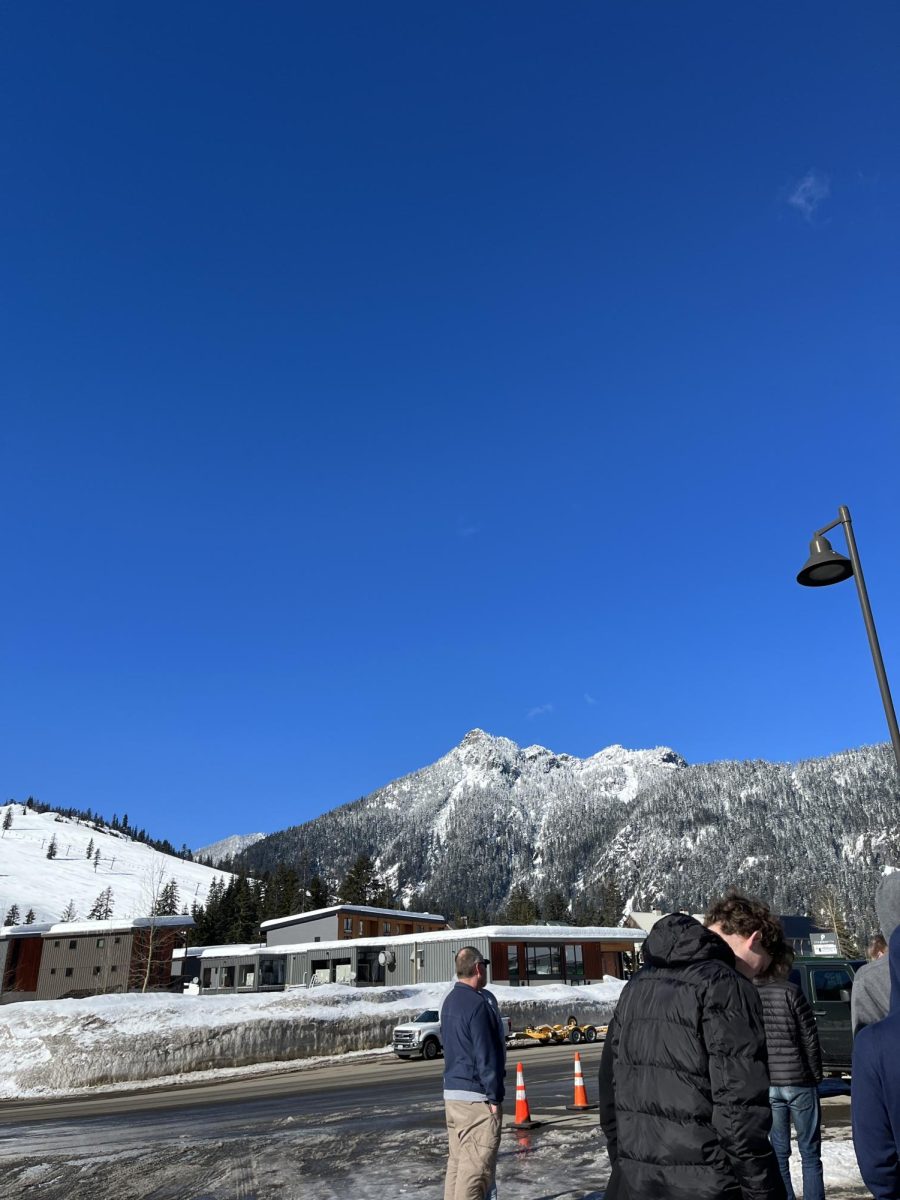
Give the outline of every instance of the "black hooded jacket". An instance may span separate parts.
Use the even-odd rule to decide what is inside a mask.
[[[607,1200],[782,1200],[785,1192],[768,1138],[771,1120],[764,1026],[759,998],[752,983],[736,971],[733,952],[724,940],[685,914],[672,914],[658,921],[643,945],[644,966],[624,988],[608,1032],[600,1067],[600,1116],[613,1169]]]

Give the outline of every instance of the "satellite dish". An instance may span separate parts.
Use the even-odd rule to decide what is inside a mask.
[[[393,951],[389,949],[379,952],[378,959],[379,964],[391,969],[395,966],[395,956]]]

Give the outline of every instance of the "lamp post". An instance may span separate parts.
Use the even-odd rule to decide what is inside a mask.
[[[849,509],[840,505],[838,518],[814,533],[810,546],[810,556],[797,576],[797,582],[804,586],[819,587],[843,581],[852,575],[855,579],[860,603],[891,738],[898,770],[900,775],[900,733],[885,669],[853,531]],[[825,534],[838,525],[843,525],[850,558],[835,552]]]

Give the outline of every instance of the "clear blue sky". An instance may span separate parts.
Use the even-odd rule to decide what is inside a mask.
[[[886,728],[853,584],[814,592],[794,584],[812,530],[851,506],[889,674],[900,692],[898,322],[900,263],[900,14],[894,3],[842,4],[225,3],[5,4],[0,19],[0,231],[3,541],[2,789],[6,796],[115,811],[180,844],[296,823],[436,759],[473,727],[584,756],[608,744],[673,746],[691,762],[723,758],[796,759],[886,739]]]

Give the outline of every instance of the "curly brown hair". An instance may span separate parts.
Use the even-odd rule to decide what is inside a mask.
[[[712,904],[704,919],[705,926],[719,925],[725,933],[747,937],[759,930],[761,947],[775,959],[782,959],[786,948],[781,923],[771,912],[769,906],[759,899],[746,896],[735,888],[731,888],[719,899]]]

